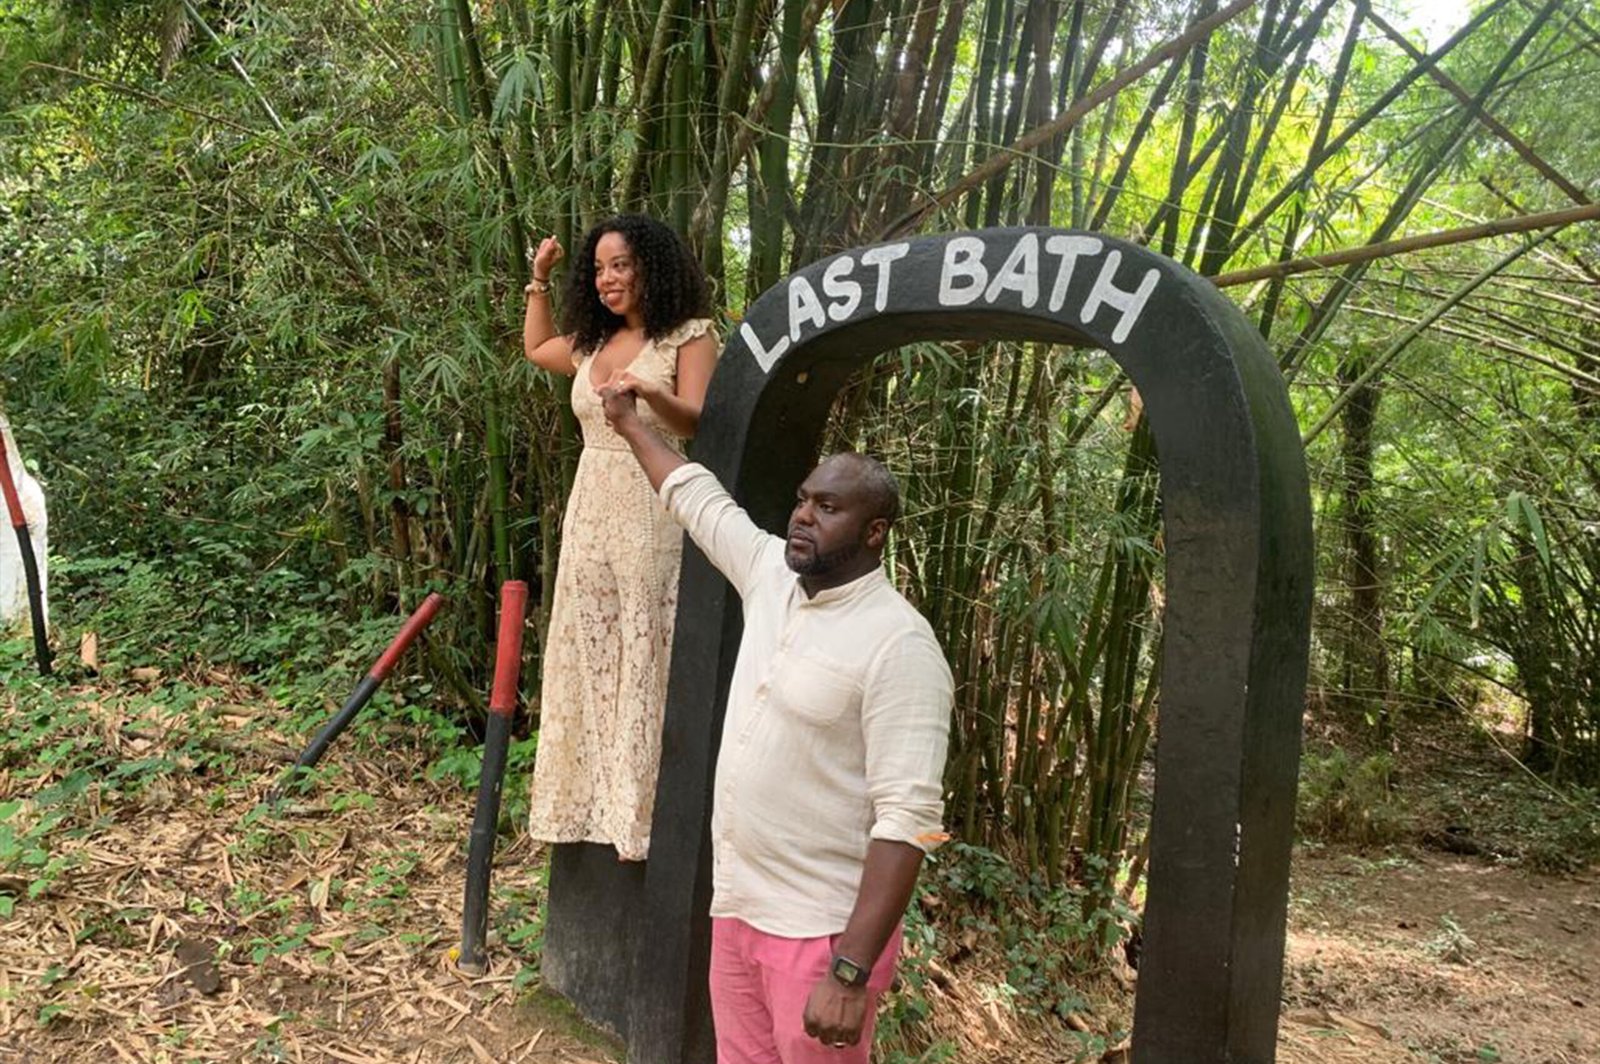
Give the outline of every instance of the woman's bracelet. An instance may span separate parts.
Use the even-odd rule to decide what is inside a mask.
[[[525,294],[530,295],[536,294],[543,295],[547,295],[551,290],[552,286],[551,282],[547,279],[542,280],[534,276],[531,281],[525,286],[524,290]]]

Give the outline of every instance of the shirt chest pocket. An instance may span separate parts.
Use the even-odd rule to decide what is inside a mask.
[[[812,654],[795,655],[780,669],[774,679],[774,693],[777,706],[785,713],[800,722],[818,727],[829,727],[843,720],[859,719],[863,687],[850,668],[841,663]]]

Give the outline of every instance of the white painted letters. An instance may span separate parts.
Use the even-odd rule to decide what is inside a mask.
[[[1059,312],[1064,305],[1077,259],[1082,256],[1098,255],[1103,248],[1103,243],[1098,237],[1057,235],[1047,239],[1045,246],[1048,253],[1060,256],[1061,261],[1048,303],[1048,309],[1053,313]]]
[[[1019,293],[1023,307],[1031,309],[1038,302],[1039,286],[1039,268],[1038,241],[1035,234],[1029,232],[1019,239],[1000,270],[989,284],[985,293],[985,302],[994,303],[1003,290],[1011,290]]]
[[[1121,311],[1122,315],[1112,333],[1112,341],[1119,344],[1125,340],[1137,322],[1147,300],[1155,288],[1159,278],[1159,272],[1153,268],[1148,270],[1135,291],[1129,292],[1116,288],[1113,281],[1121,259],[1121,252],[1113,249],[1108,254],[1093,288],[1081,311],[1080,319],[1085,325],[1092,321],[1103,303]]]
[[[772,366],[787,349],[790,344],[790,338],[786,335],[780,336],[770,350],[764,346],[748,322],[740,324],[740,334],[763,372],[769,372]]]
[[[982,261],[985,248],[984,241],[976,237],[953,237],[945,246],[938,296],[939,304],[946,306],[962,306],[974,302],[985,291],[988,275]],[[959,278],[964,282],[958,287],[956,282]]]
[[[827,316],[836,322],[842,322],[854,314],[861,304],[862,289],[859,283],[849,278],[855,264],[850,255],[841,255],[832,261],[823,272],[822,287],[825,294],[836,301],[827,306]]]
[[[818,328],[826,326],[827,318],[821,303],[810,283],[802,275],[791,276],[788,289],[789,299],[789,339],[794,342],[799,341],[804,323],[809,322]]]
[[[1116,312],[1108,342],[1124,344],[1141,317],[1162,276],[1158,268],[1146,268],[1133,289],[1118,286],[1116,277],[1124,256],[1094,235],[1034,230],[1008,233],[962,234],[920,244],[930,256],[936,247],[940,254],[936,308],[972,308],[980,315],[985,304],[1012,307],[1091,325],[1104,307]],[[908,268],[897,275],[892,265],[910,254],[912,243],[901,242],[834,256],[818,267],[789,277],[783,296],[774,291],[764,302],[786,300],[787,328],[765,344],[749,321],[739,324],[740,335],[763,372],[768,372],[791,347],[806,344],[819,333],[888,311],[892,295],[900,314],[917,307],[932,310],[926,292],[895,294],[894,284],[922,286],[932,283],[924,271]],[[1080,306],[1067,308],[1079,263],[1099,258],[1098,272]],[[780,309],[774,307],[758,315],[755,322],[771,332],[778,332]],[[870,280],[857,274],[862,267],[875,270]],[[872,289],[871,310],[866,306],[868,286]]]
[[[874,298],[875,311],[883,312],[887,306],[890,278],[891,264],[909,253],[910,244],[905,242],[868,249],[862,255],[862,262],[867,265],[877,265],[878,275]]]

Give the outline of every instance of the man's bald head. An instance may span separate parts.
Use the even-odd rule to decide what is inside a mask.
[[[818,467],[836,462],[850,474],[868,507],[870,516],[882,518],[892,526],[899,518],[901,510],[900,488],[896,477],[878,459],[856,452],[841,452],[825,458]]]

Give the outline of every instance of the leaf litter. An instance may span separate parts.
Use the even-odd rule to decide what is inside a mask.
[[[16,750],[0,752],[0,840],[16,851],[0,878],[0,1062],[253,1060],[377,1062],[476,1061],[595,1064],[613,1059],[609,1047],[574,1030],[549,1029],[521,1004],[538,981],[526,954],[513,953],[491,932],[491,968],[482,978],[468,978],[454,967],[473,794],[453,779],[427,780],[425,744],[396,741],[366,750],[348,738],[327,756],[337,774],[273,809],[263,802],[301,740],[275,727],[285,715],[263,692],[212,673],[199,679],[199,696],[182,719],[151,705],[138,693],[85,685],[54,695],[72,722],[49,735],[55,745],[19,764]],[[538,918],[542,856],[525,836],[503,841],[495,862],[495,911],[525,921]],[[134,787],[116,787],[105,768],[160,763]],[[38,769],[67,746],[92,753],[98,769],[85,781],[81,758]],[[51,788],[75,790],[76,801],[50,805]],[[22,713],[9,698],[0,714]]]
[[[490,971],[472,980],[454,966],[473,794],[455,778],[427,779],[429,741],[399,725],[382,725],[377,746],[347,739],[329,754],[327,776],[274,810],[262,803],[301,740],[278,727],[286,713],[262,691],[213,672],[196,679],[198,696],[175,711],[109,682],[58,691],[46,711],[0,703],[0,719],[57,717],[33,747],[0,753],[0,1062],[225,1060],[607,1064],[621,1058],[615,1046],[556,1009],[527,1004],[537,982],[529,930],[542,905],[542,852],[518,834],[497,851]],[[1370,1060],[1575,1062],[1600,1058],[1599,885],[1593,875],[1549,877],[1411,850],[1380,859],[1298,848],[1278,1058],[1289,1064],[1334,1064]],[[1083,989],[1093,1029],[1077,1014],[1055,1023],[1019,1015],[1003,993],[1007,960],[989,942],[945,942],[928,964],[926,1031],[968,1064],[1064,1061],[1100,1045],[1089,1059],[1122,1060],[1136,972],[1116,965]]]

